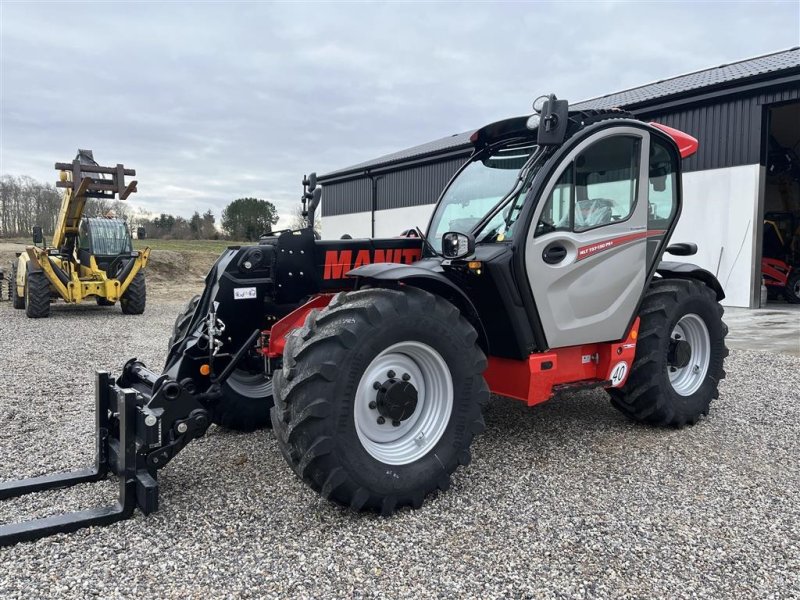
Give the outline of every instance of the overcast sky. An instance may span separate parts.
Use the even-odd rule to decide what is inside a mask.
[[[211,208],[216,214],[235,197],[254,196],[274,201],[282,214],[289,215],[300,193],[300,180],[305,171],[325,172],[514,115],[529,113],[533,97],[550,91],[573,102],[698,69],[800,45],[800,2],[575,3],[301,4],[175,2],[171,3],[18,3],[0,0],[1,72],[0,174],[28,175],[43,181],[55,181],[54,162],[73,159],[77,147],[93,149],[100,164],[123,163],[138,170],[139,190],[132,203],[147,209],[185,215]]]

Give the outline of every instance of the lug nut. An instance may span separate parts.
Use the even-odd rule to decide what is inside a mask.
[[[373,387],[376,391],[377,390],[381,388],[381,383],[376,381],[376,382],[373,383]]]
[[[395,378],[396,375],[394,371],[393,370],[389,370],[387,374],[388,378],[392,379]]]
[[[373,410],[377,408],[377,404],[376,401],[370,401],[368,407]]]
[[[386,424],[385,423],[385,419],[383,416],[379,416],[377,419],[377,424],[380,425]]]
[[[393,419],[392,424],[394,427],[398,427],[401,425],[401,421],[397,420],[394,420]]]
[[[410,380],[410,376],[408,373],[404,373],[402,376],[402,380],[404,381],[408,381]]]

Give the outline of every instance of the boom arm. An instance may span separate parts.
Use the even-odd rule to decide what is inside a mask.
[[[60,210],[52,241],[52,246],[60,249],[73,240],[77,234],[87,198],[103,198],[113,200],[119,193],[119,199],[124,200],[132,193],[136,192],[137,180],[131,181],[126,187],[124,179],[126,175],[135,176],[135,169],[126,169],[120,163],[114,167],[102,167],[95,162],[91,150],[79,150],[75,159],[70,163],[56,163],[54,168],[62,172],[55,187],[66,188]],[[110,179],[103,178],[103,175],[111,175]]]

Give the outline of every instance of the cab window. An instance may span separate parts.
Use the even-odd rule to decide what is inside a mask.
[[[636,204],[641,139],[631,136],[615,136],[600,140],[585,150],[565,169],[547,200],[535,232],[536,236],[555,231],[572,231],[577,233],[623,221],[630,217]]]
[[[654,138],[651,143],[650,154],[648,197],[648,230],[667,230],[673,218],[677,205],[676,192],[677,160],[666,144]]]

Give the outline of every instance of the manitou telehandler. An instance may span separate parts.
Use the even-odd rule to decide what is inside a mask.
[[[97,479],[112,472],[120,477],[120,496],[117,505],[0,527],[0,543],[7,544],[126,518],[138,507],[146,514],[158,509],[157,473],[190,441],[205,434],[212,422],[250,427],[271,421],[280,449],[297,475],[321,495],[343,506],[389,514],[402,506],[420,507],[430,492],[447,489],[453,472],[470,461],[471,440],[485,428],[481,410],[492,392],[535,405],[564,390],[607,388],[613,405],[633,421],[678,428],[705,416],[724,376],[726,328],[721,318],[723,291],[712,274],[691,264],[660,260],[664,252],[683,256],[697,251],[692,243],[668,245],[682,208],[680,159],[696,152],[697,140],[676,130],[617,111],[570,111],[566,102],[549,95],[534,103],[535,114],[490,124],[471,135],[474,153],[443,190],[427,229],[419,238],[315,240],[311,229],[280,232],[263,239],[259,245],[228,248],[207,275],[205,290],[177,320],[163,372],[153,372],[132,358],[117,378],[96,374],[96,465],[88,470],[6,483],[0,486],[0,498]],[[311,177],[305,195],[312,216],[321,196]],[[222,390],[235,380],[242,394],[234,397]]]
[[[56,163],[55,168],[61,172],[57,187],[65,189],[54,234],[49,246],[45,244],[41,227],[34,227],[33,244],[17,255],[17,261],[12,267],[12,299],[14,308],[24,309],[29,318],[49,317],[51,301],[60,298],[69,303],[77,303],[93,297],[99,306],[113,306],[118,300],[124,314],[143,314],[146,301],[146,286],[143,270],[149,257],[149,247],[141,252],[133,250],[131,236],[126,222],[113,218],[87,218],[83,216],[87,198],[113,200],[118,196],[122,201],[136,191],[137,181],[125,184],[125,176],[134,176],[136,172],[123,166],[103,167],[96,163],[90,150],[79,150],[72,163]]]

